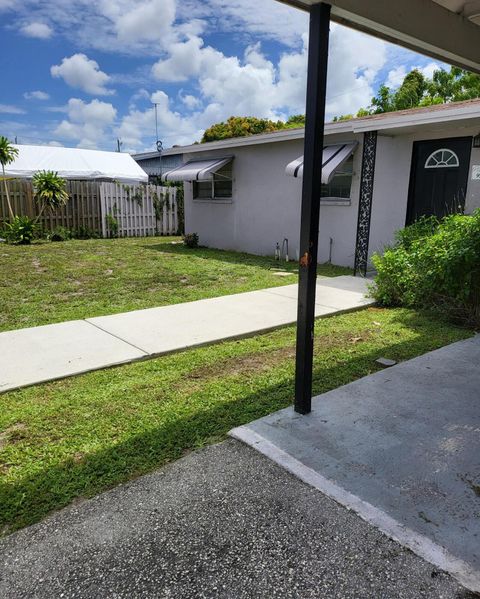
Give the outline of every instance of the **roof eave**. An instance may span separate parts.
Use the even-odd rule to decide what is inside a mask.
[[[383,0],[327,0],[332,7],[331,16],[332,20],[352,28],[443,61],[475,72],[480,73],[480,27],[462,16],[430,0],[391,0],[387,2]],[[313,4],[317,4],[321,0],[279,0],[279,1],[308,11]]]

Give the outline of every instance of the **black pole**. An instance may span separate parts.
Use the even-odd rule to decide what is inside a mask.
[[[310,12],[310,22],[305,133],[300,242],[300,256],[295,383],[295,411],[305,415],[311,411],[313,353],[314,320],[320,209],[322,158],[323,150],[328,55],[330,16],[330,5],[323,3],[312,5]]]

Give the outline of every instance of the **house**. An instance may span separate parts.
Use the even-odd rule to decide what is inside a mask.
[[[318,261],[350,266],[365,272],[373,252],[378,252],[393,241],[395,232],[424,214],[443,215],[450,211],[464,210],[468,213],[480,206],[480,99],[364,117],[325,125]],[[304,136],[304,129],[290,129],[277,132],[182,147],[183,165],[165,173],[165,180],[185,182],[185,231],[198,233],[201,245],[270,256],[287,238],[291,259],[299,260],[299,246]],[[164,151],[165,156],[180,152],[178,148]]]
[[[147,152],[132,154],[131,156],[148,175],[150,182],[162,177],[164,173],[177,167],[182,164],[182,153],[180,152],[165,155],[156,151]]]

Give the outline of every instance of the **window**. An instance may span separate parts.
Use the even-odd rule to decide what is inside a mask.
[[[440,168],[459,167],[459,161],[458,157],[455,152],[449,149],[443,148],[433,152],[427,159],[425,163],[425,168]]]
[[[336,172],[329,184],[322,185],[321,198],[333,198],[350,199],[351,186],[353,174],[353,156],[351,156]]]
[[[204,200],[219,200],[232,198],[232,163],[230,162],[213,174],[213,179],[208,181],[193,181],[193,199]]]

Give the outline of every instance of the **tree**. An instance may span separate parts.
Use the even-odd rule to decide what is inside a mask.
[[[9,194],[8,190],[7,179],[5,175],[5,166],[13,162],[18,155],[19,152],[17,148],[13,147],[13,146],[6,137],[0,135],[0,162],[2,166],[3,179],[8,208],[10,217],[12,219],[14,218],[14,214],[10,200]]]
[[[442,69],[434,71],[431,81],[428,82],[427,89],[427,99],[432,103],[441,103],[461,101],[480,97],[480,76],[456,67],[451,67],[450,71],[446,71]]]
[[[63,178],[59,177],[57,172],[51,171],[38,171],[33,177],[33,187],[35,199],[40,207],[39,213],[35,220],[35,224],[39,220],[45,209],[55,209],[66,204],[69,198],[66,188],[66,182]]]
[[[305,115],[303,114],[296,114],[298,115],[293,115],[288,118],[285,124],[286,128],[290,128],[303,127],[305,126]]]
[[[418,106],[420,103],[427,89],[427,82],[424,75],[416,69],[414,69],[406,75],[401,85],[393,95],[393,110],[403,110]]]
[[[282,128],[286,125],[280,121],[275,122],[268,119],[261,119],[254,117],[235,117],[231,116],[226,122],[217,123],[206,129],[202,138],[202,143],[218,140],[247,136],[255,134],[272,132]]]
[[[385,85],[381,85],[369,108],[360,110],[357,116],[366,116],[366,114],[376,114],[422,106],[462,101],[470,99],[480,98],[480,76],[456,67],[451,67],[450,70],[436,69],[431,78],[426,78],[418,69],[414,69],[406,75],[402,83],[398,89],[392,89]]]

